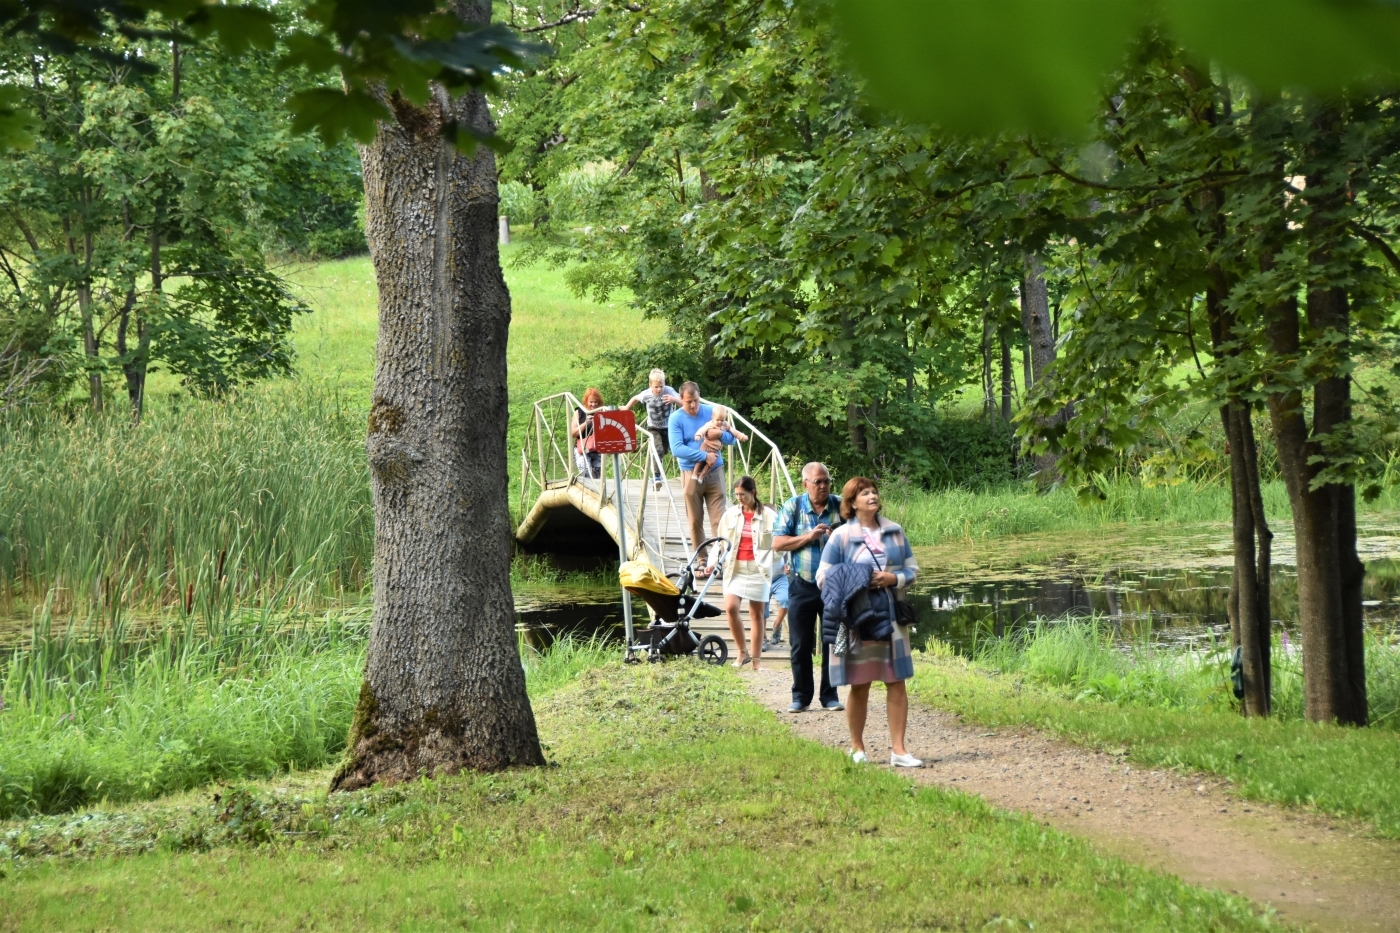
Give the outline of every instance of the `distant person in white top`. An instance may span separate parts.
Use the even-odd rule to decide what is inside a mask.
[[[629,409],[641,403],[646,409],[646,428],[652,437],[657,456],[655,464],[655,481],[659,485],[663,480],[661,460],[670,452],[668,422],[670,413],[681,405],[681,399],[675,389],[666,384],[666,374],[658,367],[649,373],[649,387],[641,391],[628,401],[625,407]]]

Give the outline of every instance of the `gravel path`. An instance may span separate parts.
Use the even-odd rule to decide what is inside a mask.
[[[1188,881],[1241,894],[1276,911],[1282,919],[1324,931],[1400,931],[1400,845],[1363,836],[1356,827],[1234,798],[1218,778],[1167,771],[1141,771],[1112,756],[1053,741],[1029,730],[995,732],[963,724],[956,715],[915,704],[910,713],[907,750],[926,761],[922,769],[901,771],[912,779],[979,795],[998,807],[1025,812],[1061,830],[1090,838],[1101,850],[1175,874]],[[763,672],[742,674],[754,696],[806,738],[843,749],[850,747],[845,715],[817,710],[788,715],[791,679],[785,665],[766,663]],[[887,766],[890,752],[882,687],[872,689],[866,744],[871,761]]]

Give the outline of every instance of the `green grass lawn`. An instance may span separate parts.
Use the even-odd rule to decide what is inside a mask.
[[[0,930],[348,929],[617,930],[1039,930],[1223,931],[1277,929],[1243,900],[1095,854],[1090,846],[1024,817],[997,812],[971,795],[912,785],[896,773],[853,765],[841,753],[797,738],[750,698],[733,673],[679,661],[670,665],[588,670],[535,703],[540,729],[554,767],[434,780],[326,799],[310,785],[285,782],[224,790],[218,803],[197,797],[110,814],[7,827],[5,847],[35,854],[61,847],[63,856],[11,858]],[[140,859],[121,854],[150,848]]]
[[[1306,807],[1368,823],[1378,835],[1400,839],[1400,731],[1378,727],[1365,729],[1315,724],[1284,716],[1247,720],[1232,710],[1195,704],[1182,708],[1107,701],[1088,696],[1077,686],[1062,690],[1039,683],[1021,672],[1000,674],[981,665],[947,654],[924,657],[911,684],[912,694],[918,700],[989,727],[1028,726],[1077,743],[1120,753],[1141,765],[1212,772],[1228,779],[1240,796],[1284,805]]]

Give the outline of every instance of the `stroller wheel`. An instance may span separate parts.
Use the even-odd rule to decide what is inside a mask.
[[[709,635],[700,641],[697,651],[698,655],[703,662],[713,665],[722,665],[726,662],[728,654],[727,644],[723,638],[715,635]]]

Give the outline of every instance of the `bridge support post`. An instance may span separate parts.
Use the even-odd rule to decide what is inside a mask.
[[[626,525],[626,511],[620,454],[612,454],[615,485],[615,505],[619,532],[618,537],[620,562],[626,562],[629,558]],[[634,627],[630,594],[624,587],[622,591],[626,649],[630,653],[634,641]]]

